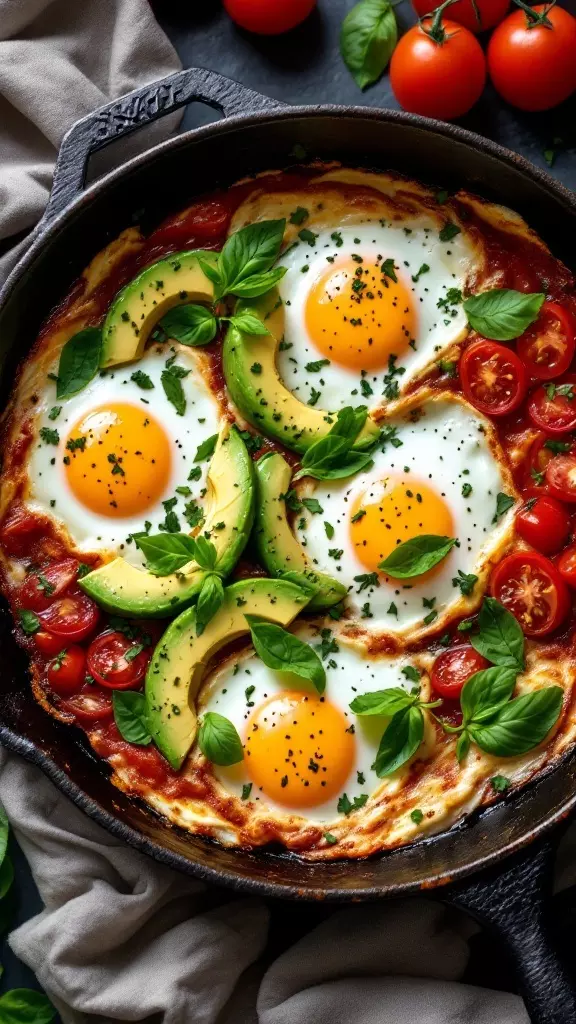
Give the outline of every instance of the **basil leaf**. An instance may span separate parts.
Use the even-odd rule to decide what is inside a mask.
[[[330,467],[308,469],[294,476],[294,480],[299,479],[301,475],[307,475],[319,480],[344,479],[362,470],[370,468],[373,464],[371,454],[352,451],[348,451]]]
[[[213,574],[206,577],[201,588],[196,608],[196,635],[201,636],[205,628],[220,608],[224,599],[224,590],[222,582],[218,575]]]
[[[389,0],[361,0],[348,14],[343,22],[340,37],[340,49],[343,60],[361,89],[375,82],[381,76],[389,62],[397,42],[398,35],[395,15]]]
[[[562,708],[563,691],[561,687],[553,686],[528,693],[516,698],[503,706],[499,711],[496,718],[483,726],[471,723],[468,728],[474,742],[485,752],[501,757],[522,755],[543,741],[558,719]]]
[[[263,221],[249,225],[230,235],[218,256],[218,270],[221,280],[222,294],[232,293],[239,294],[237,288],[248,278],[258,275],[262,275],[271,270],[280,252],[286,223],[285,219]]]
[[[116,725],[123,739],[132,744],[145,746],[150,744],[152,739],[148,722],[146,697],[142,692],[126,690],[114,690],[112,696],[114,716]]]
[[[214,434],[208,438],[198,446],[194,459],[195,463],[208,460],[214,453],[219,434]]]
[[[231,293],[238,297],[251,298],[260,296],[268,292],[272,288],[283,278],[287,271],[285,267],[277,267],[265,273],[252,275],[235,285],[233,289],[230,289]]]
[[[373,715],[392,717],[396,712],[412,705],[416,702],[416,698],[408,693],[401,687],[392,687],[386,690],[369,692],[355,697],[349,705],[354,714],[362,716]]]
[[[345,407],[338,412],[336,420],[329,432],[330,436],[345,437],[348,441],[350,446],[352,446],[361,430],[363,429],[368,415],[368,406],[359,406],[355,408],[351,407]]]
[[[212,263],[207,261],[199,256],[198,258],[198,262],[204,275],[215,285],[217,296],[221,295],[221,276],[216,266]]]
[[[462,690],[460,698],[464,724],[467,725],[472,722],[479,722],[495,713],[499,707],[510,699],[513,691],[517,673],[515,668],[507,666],[499,666],[479,671],[472,675],[466,682]]]
[[[40,629],[40,621],[37,615],[33,612],[26,609],[20,609],[18,612],[21,627],[26,634],[32,634],[38,632]]]
[[[469,752],[471,742],[469,732],[465,731],[459,735],[456,748],[456,755],[458,763],[462,762]]]
[[[319,693],[324,693],[326,682],[325,670],[316,652],[312,647],[281,627],[274,624],[260,621],[252,616],[246,615],[256,653],[267,667],[277,671],[289,672],[305,679],[310,680]]]
[[[3,899],[11,887],[14,880],[14,868],[10,857],[6,855],[0,865],[0,900]]]
[[[195,304],[185,304],[173,308],[160,320],[159,325],[169,337],[187,346],[198,346],[208,344],[215,338],[217,331],[217,320],[213,313],[205,307]]]
[[[246,311],[229,318],[229,322],[238,330],[242,331],[250,335],[268,335],[269,331],[258,317]]]
[[[212,571],[215,567],[217,559],[217,552],[213,543],[200,534],[195,539],[190,538],[194,551],[194,559],[203,570]]]
[[[404,579],[419,576],[435,566],[447,556],[456,542],[454,538],[442,537],[434,535],[422,535],[411,539],[397,546],[386,559],[379,564],[378,568],[384,571],[390,576],[396,579]]]
[[[17,988],[9,991],[0,997],[0,1019],[3,1024],[49,1024],[57,1014],[55,1009],[44,994],[33,990],[22,988]]]
[[[514,497],[508,495],[503,492],[497,493],[496,510],[495,514],[493,518],[493,522],[497,522],[507,511],[515,505],[516,501]]]
[[[131,375],[131,380],[144,390],[150,390],[154,388],[154,384],[148,374],[140,370],[136,370]]]
[[[336,459],[349,450],[349,443],[346,438],[328,434],[313,444],[305,453],[302,459],[301,470],[295,475],[294,480],[306,475],[312,475],[316,472],[325,469],[330,469]]]
[[[148,570],[155,576],[166,576],[178,571],[189,562],[196,559],[197,551],[197,545],[195,540],[187,534],[173,532],[175,533],[160,533],[156,535],[148,535],[143,533],[134,535],[135,542],[145,556]]]
[[[161,378],[161,382],[166,396],[170,403],[173,404],[178,415],[184,415],[186,408],[186,399],[181,380],[176,374],[172,373],[170,368],[162,370]]]
[[[96,375],[99,368],[102,346],[102,334],[100,328],[92,327],[87,327],[70,338],[63,347],[60,356],[57,378],[56,391],[57,398],[61,399],[73,396],[85,388]]]
[[[211,763],[222,766],[229,766],[237,763],[243,759],[243,751],[241,739],[233,723],[222,715],[214,712],[209,712],[204,715],[199,731],[198,738],[199,746],[203,754]]]
[[[514,667],[517,672],[522,671],[524,666],[524,636],[520,626],[515,618],[502,604],[492,597],[485,597],[478,618],[479,632],[470,636],[470,642],[475,649],[494,665]]]
[[[508,341],[519,337],[537,318],[546,296],[542,293],[526,293],[508,289],[494,289],[466,299],[463,305],[470,325],[473,329],[486,338],[499,341]]]
[[[424,734],[424,720],[422,711],[417,706],[411,706],[395,713],[383,734],[373,767],[379,779],[390,775],[408,761],[413,755],[421,744]]]

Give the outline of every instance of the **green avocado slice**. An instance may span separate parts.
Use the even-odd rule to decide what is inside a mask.
[[[174,306],[189,303],[212,303],[214,299],[214,286],[203,272],[199,262],[199,257],[209,263],[216,264],[217,254],[210,251],[196,250],[176,253],[147,267],[117,294],[110,307],[102,328],[102,348],[100,367],[104,368],[137,360],[142,356],[147,339],[159,320]]]
[[[286,581],[265,579],[249,579],[235,583],[226,589],[223,604],[200,636],[196,637],[196,608],[190,608],[181,613],[169,626],[156,648],[147,672],[145,688],[150,732],[158,748],[176,771],[180,768],[196,737],[197,729],[196,698],[208,663],[221,647],[233,641],[250,630],[245,615],[256,615],[282,626],[289,625],[307,604],[308,597],[300,587]]]
[[[237,306],[236,314],[248,310],[260,318],[270,333],[266,335],[251,335],[240,331],[232,325],[227,331],[223,348],[223,368],[227,387],[235,405],[251,424],[286,447],[303,454],[313,443],[326,435],[334,421],[334,414],[305,405],[285,387],[279,376],[276,365],[277,348],[282,338],[284,321],[278,290],[273,289],[255,300],[244,300]],[[353,447],[360,449],[370,444],[378,436],[378,425],[368,418]],[[256,365],[260,367],[257,374],[251,369]]]
[[[329,576],[316,571],[313,564],[294,535],[287,520],[285,496],[290,487],[292,469],[279,453],[267,453],[255,463],[256,477],[256,506],[253,538],[260,560],[270,574],[277,577],[289,572],[303,573],[317,590],[308,605],[308,611],[318,611],[329,608],[343,600],[347,594],[347,587]]]
[[[203,529],[210,532],[218,554],[216,568],[224,577],[231,572],[243,550],[251,531],[253,521],[255,492],[253,462],[237,429],[226,422],[222,428],[207,477],[209,510]],[[161,577],[133,566],[123,558],[117,558],[78,580],[82,589],[107,611],[131,616],[162,617],[173,615],[187,605],[197,596],[206,574],[194,561],[177,573]],[[226,525],[217,531],[213,526],[222,522]]]

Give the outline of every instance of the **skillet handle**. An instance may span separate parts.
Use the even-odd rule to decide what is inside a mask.
[[[207,69],[193,68],[180,71],[159,81],[142,87],[102,107],[78,121],[69,129],[62,142],[56,164],[51,194],[42,222],[42,228],[61,213],[84,188],[87,164],[90,155],[115,141],[193,101],[202,102],[221,112],[226,117],[257,111],[278,109],[284,104],[244,87],[238,83]]]
[[[532,1024],[574,1024],[576,1020],[576,989],[574,981],[555,949],[546,918],[552,894],[553,870],[558,838],[558,833],[536,847],[532,846],[521,854],[507,861],[505,868],[483,873],[473,880],[451,887],[445,896],[447,902],[470,913],[480,923],[499,936],[508,951],[516,972],[518,984]]]

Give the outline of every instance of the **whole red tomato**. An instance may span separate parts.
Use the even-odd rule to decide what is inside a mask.
[[[576,88],[576,20],[566,9],[556,6],[549,9],[545,4],[533,7],[530,13],[524,9],[514,11],[496,29],[492,35],[487,51],[488,67],[493,84],[502,97],[511,104],[523,110],[534,111],[550,109],[569,97]]]
[[[444,120],[457,118],[467,113],[482,94],[486,77],[486,64],[484,54],[475,36],[467,29],[451,20],[442,21],[437,17],[425,19],[406,33],[400,40],[393,54],[390,69],[391,85],[397,100],[404,109],[414,113]]]
[[[498,24],[505,17],[510,5],[510,0],[459,0],[450,6],[450,19],[462,25],[474,33],[484,31]],[[413,0],[413,6],[420,19],[431,12],[438,6],[436,0]]]
[[[232,19],[241,27],[251,32],[264,35],[274,35],[283,33],[299,25],[312,11],[315,6],[316,0],[224,0],[224,7]]]

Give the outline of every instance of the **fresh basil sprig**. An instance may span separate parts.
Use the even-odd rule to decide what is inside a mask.
[[[165,394],[169,402],[175,407],[177,414],[183,416],[186,410],[187,403],[180,375],[171,366],[162,370],[161,377],[161,383]]]
[[[459,734],[456,754],[459,762],[465,757],[472,742],[486,752],[499,757],[519,756],[541,743],[557,720],[561,711],[563,692],[560,686],[545,687],[511,699],[517,676],[524,668],[524,635],[514,616],[494,598],[486,597],[478,617],[478,631],[469,637],[475,649],[491,662],[493,667],[479,671],[469,678],[463,687],[460,700],[463,717],[460,727],[441,722],[446,732]]]
[[[367,407],[360,406],[356,408],[346,407],[338,412],[337,417],[328,434],[311,445],[303,457],[300,470],[294,475],[293,480],[296,481],[306,476],[319,480],[342,479],[372,465],[371,451],[353,451],[353,445],[367,418]]]
[[[406,579],[418,576],[430,570],[447,556],[456,542],[456,538],[451,538],[433,535],[423,535],[413,538],[397,546],[386,559],[379,564],[378,568],[393,578]]]
[[[280,253],[286,221],[282,220],[263,221],[246,226],[230,236],[219,253],[216,266],[200,259],[201,268],[215,286],[215,298],[219,299],[229,294],[237,296],[250,298],[258,296],[270,290],[286,274],[286,269],[281,267],[272,269]]]
[[[215,712],[208,712],[203,716],[198,735],[198,744],[203,754],[211,763],[221,766],[229,766],[237,763],[243,759],[243,749],[240,737],[234,725],[230,720]]]
[[[537,318],[545,297],[544,293],[526,293],[508,289],[495,289],[469,297],[463,304],[470,326],[485,338],[498,341],[509,341],[519,337]]]
[[[221,607],[224,599],[224,589],[220,576],[213,572],[204,579],[200,592],[196,608],[196,635],[200,637],[208,624]]]
[[[390,721],[383,734],[373,767],[379,779],[390,775],[408,761],[414,754],[420,745],[424,736],[424,718],[423,709],[437,707],[442,701],[421,702],[418,692],[410,693],[400,687],[392,687],[382,691],[376,691],[357,696],[349,705],[354,714],[361,716],[380,716],[389,717]]]
[[[321,661],[313,647],[277,625],[259,620],[250,615],[245,615],[250,629],[253,643],[257,654],[266,666],[276,671],[289,672],[310,681],[319,693],[324,693],[326,682],[326,673]]]
[[[201,535],[195,539],[187,534],[174,532],[151,535],[142,533],[133,535],[136,543],[146,558],[147,567],[152,574],[158,576],[166,576],[178,571],[191,561],[195,561],[201,569],[211,572],[215,569],[217,558],[217,552],[214,544]]]
[[[100,328],[92,327],[87,327],[71,337],[65,344],[61,350],[56,385],[56,394],[58,399],[68,398],[83,390],[97,374],[99,368],[102,348],[102,333]]]
[[[342,25],[340,37],[340,48],[343,60],[360,88],[363,89],[377,81],[384,71],[390,60],[398,39],[397,25],[394,10],[389,0],[361,0],[346,16]]]
[[[269,334],[269,331],[259,318],[246,310],[232,316],[221,319],[227,320],[232,326],[246,334],[263,336]]]
[[[112,698],[115,723],[123,739],[132,744],[146,746],[150,744],[152,740],[147,715],[147,705],[144,693],[127,690],[114,690]]]
[[[218,328],[218,321],[214,313],[206,307],[196,304],[185,304],[173,308],[159,321],[159,327],[171,338],[186,346],[200,346],[208,344],[215,339]]]

